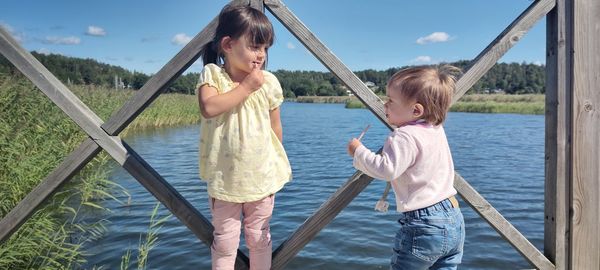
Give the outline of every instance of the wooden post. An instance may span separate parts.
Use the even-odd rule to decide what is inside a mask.
[[[386,122],[381,101],[312,33],[280,0],[266,0],[265,3],[268,10],[335,75],[350,88],[357,97],[385,124],[391,128]],[[356,173],[286,240],[274,251],[272,269],[283,269],[290,260],[359,193],[366,187],[372,179],[365,175],[363,181],[353,181],[362,177],[360,171]],[[555,2],[551,0],[543,0],[534,2],[498,36],[473,62],[469,69],[457,82],[457,89],[453,97],[454,103],[480,78],[485,74],[502,55],[518,42],[525,33],[541,18],[554,8]],[[521,254],[533,265],[539,269],[554,269],[554,265],[471,186],[460,175],[456,174],[454,186],[466,202]]]
[[[570,66],[566,64],[571,55],[566,52],[571,50],[565,45],[565,36],[567,29],[565,22],[565,0],[557,0],[555,8],[547,16],[547,24],[546,95],[546,113],[545,186],[545,204],[544,253],[555,265],[556,269],[566,269],[568,264],[569,213],[569,187],[568,183],[570,168],[570,146],[569,133],[571,129],[570,115],[571,111],[571,93],[568,88],[569,72]]]
[[[594,0],[566,1],[565,15],[568,27],[566,37],[567,47],[572,55],[567,58],[572,68],[567,76],[572,76],[569,82],[572,88],[571,138],[570,180],[571,190],[571,237],[569,245],[570,269],[600,269],[600,139],[600,55],[600,1]]]

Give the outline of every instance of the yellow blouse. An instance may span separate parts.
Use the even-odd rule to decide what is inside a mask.
[[[285,150],[271,127],[269,111],[280,106],[283,101],[282,89],[276,77],[269,72],[263,70],[265,82],[261,88],[252,94],[243,102],[229,111],[210,119],[201,118],[200,127],[201,131],[199,147],[199,164],[200,178],[207,182],[207,189],[210,196],[220,200],[238,203],[256,201],[280,190],[291,178],[291,168]],[[234,84],[224,69],[214,64],[207,64],[202,71],[196,89],[206,84],[216,88],[219,94],[232,90]]]

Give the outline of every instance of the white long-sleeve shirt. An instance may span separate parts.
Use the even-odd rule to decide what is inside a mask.
[[[355,168],[374,178],[390,181],[396,197],[397,211],[402,212],[410,211],[430,206],[457,193],[453,186],[454,174],[454,168],[450,150],[444,130],[441,125],[435,126],[425,123],[418,123],[403,126],[393,130],[387,138],[381,154],[376,154],[362,145],[355,150],[353,164]]]

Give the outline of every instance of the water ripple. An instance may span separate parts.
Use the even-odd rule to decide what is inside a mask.
[[[445,125],[457,171],[538,248],[543,249],[544,135],[544,116],[492,114],[451,113]],[[365,145],[374,150],[380,148],[389,131],[366,110],[347,110],[338,104],[305,104],[285,103],[281,110],[285,136],[284,143],[293,169],[294,179],[277,194],[272,226],[273,243],[276,248],[335,192],[354,172],[351,159],[346,153],[346,145],[349,139],[358,135],[367,123],[373,125],[363,140]],[[372,210],[385,185],[384,181],[374,181],[360,194],[292,260],[286,269],[387,269],[396,227],[396,216],[394,212],[378,213]],[[198,177],[198,126],[158,129],[132,135],[124,139],[206,217],[210,219],[207,203],[206,186]],[[87,267],[103,265],[109,269],[119,268],[121,257],[129,247],[135,252],[141,234],[146,233],[152,210],[158,201],[121,168],[115,168],[111,178],[126,188],[131,195],[131,205],[121,205],[115,202],[104,202],[113,211],[102,217],[109,219],[108,234],[88,247],[88,252],[92,253]],[[467,232],[462,269],[505,269],[508,264],[515,268],[532,268],[523,258],[476,213],[461,201]],[[209,249],[175,218],[170,217],[159,232],[159,244],[150,252],[149,269],[208,269],[210,265]],[[124,201],[130,200],[125,194],[115,191],[115,196]],[[170,214],[162,205],[158,213],[161,217]],[[390,209],[396,209],[392,197]]]

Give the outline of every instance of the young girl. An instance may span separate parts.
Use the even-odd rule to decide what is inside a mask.
[[[214,39],[204,47],[201,54],[205,65],[200,75],[198,86],[198,97],[201,114],[200,159],[200,177],[207,183],[214,235],[211,251],[212,269],[233,269],[240,238],[241,218],[242,214],[246,242],[250,253],[250,270],[269,269],[271,265],[272,247],[269,226],[274,204],[274,196],[291,178],[291,168],[282,144],[282,130],[279,107],[283,101],[282,89],[276,77],[263,69],[267,60],[267,49],[273,44],[274,34],[272,25],[262,12],[247,6],[230,6],[221,11]]]
[[[390,181],[396,197],[397,211],[402,213],[398,221],[400,225],[396,235],[391,264],[391,269],[455,269],[462,259],[464,239],[464,223],[462,214],[454,196],[457,192],[453,187],[454,169],[450,150],[442,124],[450,106],[455,84],[457,68],[449,66],[411,68],[399,71],[390,78],[386,90],[389,99],[385,104],[385,111],[388,122],[396,127],[386,139],[381,155],[368,150],[356,137],[348,145],[348,152],[353,158],[353,165],[371,177]]]

